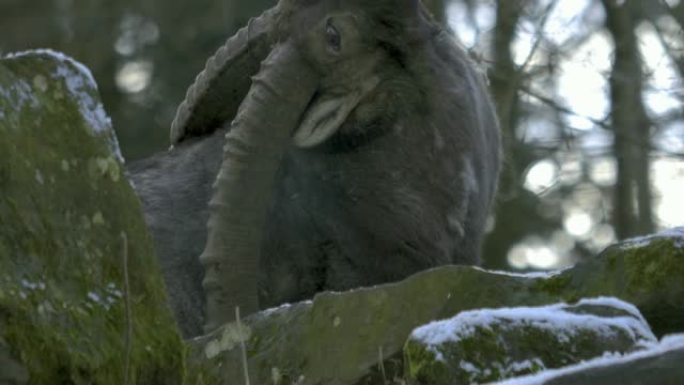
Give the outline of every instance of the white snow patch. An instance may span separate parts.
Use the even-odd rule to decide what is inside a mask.
[[[265,309],[261,311],[260,310],[260,314],[264,316],[268,316],[272,314],[281,312],[291,307],[293,305],[290,303],[284,303],[280,305],[275,307]]]
[[[115,304],[123,297],[123,293],[118,289],[114,283],[109,283],[105,288],[105,292],[101,294],[94,291],[89,291],[86,295],[87,299],[93,303],[100,306],[106,310],[110,310],[114,304]],[[92,304],[86,302],[86,306],[92,308]]]
[[[505,369],[505,373],[518,373],[523,371],[536,370],[539,368],[545,368],[544,363],[538,358],[534,358],[530,360],[518,361],[510,363]]]
[[[684,227],[676,227],[670,229],[664,230],[656,234],[639,237],[630,238],[625,240],[620,244],[620,248],[627,249],[637,248],[646,246],[652,242],[652,241],[667,238],[674,238],[674,243],[677,248],[684,248]]]
[[[290,303],[284,303],[279,305],[275,307],[265,309],[256,314],[265,317],[271,316],[272,314],[279,313],[288,309],[295,305],[299,305],[310,306],[313,304],[313,300],[304,300],[294,304]]]
[[[92,301],[97,303],[101,303],[101,297],[96,293],[92,291],[91,291],[87,293],[87,297]]]
[[[653,357],[677,350],[684,349],[684,334],[665,336],[659,343],[650,344],[648,349],[624,355],[614,354],[605,355],[601,357],[574,365],[558,369],[554,369],[531,375],[523,376],[499,382],[495,385],[541,385],[555,378],[565,375],[575,373],[594,368],[607,367],[613,365],[622,364],[632,362],[646,358]]]
[[[110,296],[118,298],[123,298],[123,292],[119,289],[117,287],[115,283],[111,282],[106,286],[106,290],[110,295]]]
[[[9,53],[2,57],[7,59],[18,58],[25,56],[39,54],[46,55],[51,57],[59,61],[63,61],[68,62],[73,65],[77,68],[79,72],[86,76],[88,82],[93,89],[97,90],[97,85],[91,72],[86,66],[70,57],[60,52],[49,49],[31,49],[31,50]]]
[[[108,136],[108,143],[111,150],[120,162],[124,162],[116,136],[113,131],[111,119],[107,115],[101,102],[93,97],[93,93],[97,93],[98,89],[97,84],[90,70],[84,65],[72,58],[67,56],[62,53],[49,49],[36,49],[13,53],[3,56],[8,59],[21,57],[29,55],[43,55],[48,56],[61,63],[68,63],[69,65],[58,64],[56,71],[53,74],[53,78],[63,80],[69,92],[78,103],[80,113],[95,135],[103,134]],[[30,94],[31,88],[28,84],[28,97],[33,98]]]
[[[27,106],[34,108],[38,107],[39,103],[32,93],[32,87],[30,83],[22,79],[15,81],[10,87],[0,87],[0,97],[12,102],[11,109],[20,110]],[[7,112],[0,110],[0,118],[4,118],[7,114]]]
[[[539,329],[545,329],[554,332],[559,341],[568,341],[582,330],[592,329],[601,334],[611,336],[615,334],[617,330],[622,330],[628,333],[632,339],[645,343],[656,341],[656,338],[640,315],[636,318],[631,316],[601,317],[590,314],[576,314],[571,311],[575,308],[562,303],[540,307],[527,307],[488,309],[484,309],[462,312],[450,319],[439,321],[435,321],[415,329],[411,334],[411,338],[427,345],[430,351],[437,352],[437,346],[447,342],[457,342],[465,338],[471,337],[478,329],[492,329],[492,325],[499,324],[504,320],[509,328],[524,326],[532,326]],[[637,309],[632,306],[614,298],[601,297],[582,301],[579,304],[617,307],[626,311],[630,314],[639,314]]]
[[[55,75],[64,79],[70,93],[77,98],[79,105],[79,109],[87,122],[94,130],[96,133],[100,133],[111,130],[111,121],[105,112],[102,103],[93,99],[88,90],[97,90],[95,84],[90,82],[78,72],[73,72],[70,67],[62,66],[58,66]]]
[[[496,369],[500,376],[504,377],[511,377],[519,374],[524,371],[528,371],[533,370],[537,371],[542,370],[546,368],[544,364],[540,358],[534,358],[529,360],[508,362],[502,365],[502,364],[498,362],[494,362],[492,366]],[[492,370],[488,368],[482,373],[486,376],[489,376]]]
[[[522,373],[532,371],[539,371],[539,369],[545,370],[546,368],[543,362],[538,358],[534,358],[529,360],[508,362],[503,365],[498,362],[491,363],[495,370],[503,377],[510,377]],[[469,376],[468,381],[475,384],[478,377],[489,377],[492,373],[492,369],[488,367],[479,368],[474,364],[468,361],[461,361],[458,366]],[[441,353],[438,352],[440,357]]]
[[[38,281],[34,282],[24,278],[20,280],[20,282],[21,286],[26,289],[34,291],[37,290],[45,290],[46,286],[45,282],[41,281]]]
[[[479,368],[478,368],[472,363],[468,361],[462,361],[459,363],[459,367],[463,370],[468,373],[475,374],[479,374],[480,372]],[[438,359],[436,360],[443,361],[443,357],[442,359]],[[441,357],[441,352],[440,355]]]
[[[590,306],[602,306],[614,308],[618,309],[630,314],[635,318],[641,321],[645,325],[649,324],[641,314],[637,307],[630,303],[626,302],[614,297],[608,297],[602,296],[600,297],[582,299],[573,306],[589,305]]]
[[[537,278],[549,278],[553,277],[562,273],[573,266],[568,266],[560,269],[545,271],[533,272],[521,273],[509,271],[497,270],[490,270],[486,269],[476,266],[471,266],[475,269],[484,272],[494,274],[507,276],[521,278],[528,278],[532,279]]]

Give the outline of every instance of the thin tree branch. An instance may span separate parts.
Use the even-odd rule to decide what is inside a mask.
[[[523,73],[530,63],[535,54],[539,48],[544,37],[544,30],[549,19],[552,13],[558,2],[558,0],[552,0],[547,6],[544,10],[542,18],[539,23],[535,35],[534,43],[522,65],[517,68],[518,73]]]
[[[567,107],[562,105],[557,101],[549,97],[540,94],[529,87],[525,86],[521,86],[519,90],[530,96],[549,106],[554,109],[566,114],[574,116],[583,118],[589,120],[593,124],[607,130],[611,129],[611,126],[607,123],[607,119],[599,120],[578,114],[578,113]]]

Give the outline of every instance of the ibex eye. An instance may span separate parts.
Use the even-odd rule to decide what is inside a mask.
[[[339,32],[333,25],[331,19],[328,19],[325,32],[327,45],[337,54],[341,49],[341,36]]]

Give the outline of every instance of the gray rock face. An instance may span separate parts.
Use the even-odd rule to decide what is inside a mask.
[[[127,180],[121,176],[122,162],[110,122],[99,99],[95,83],[85,67],[56,52],[41,50],[11,55],[0,59],[0,383],[19,384],[28,381],[32,384],[76,383],[107,384],[124,383],[124,366],[130,363],[130,381],[148,384],[170,384],[183,382],[183,345],[166,304],[164,289],[138,201]],[[130,344],[124,342],[130,325]],[[131,301],[128,315],[127,297]]]
[[[405,359],[405,373],[411,384],[461,384],[484,383],[569,365],[599,356],[606,352],[623,353],[638,349],[657,341],[646,322],[635,307],[617,299],[604,297],[583,300],[574,305],[560,304],[542,307],[525,307],[475,310],[460,313],[451,319],[433,322],[418,328],[412,332],[404,349]]]

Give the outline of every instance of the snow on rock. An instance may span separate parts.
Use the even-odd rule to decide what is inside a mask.
[[[32,385],[82,379],[91,384],[123,384],[122,367],[130,366],[130,377],[139,383],[160,384],[192,382],[193,364],[185,361],[187,347],[179,334],[167,302],[165,287],[137,196],[122,176],[121,165],[112,152],[113,132],[96,93],[95,83],[87,70],[71,60],[51,51],[31,51],[0,58],[0,109],[4,115],[0,125],[0,256],[0,384],[25,383],[21,376],[6,373],[22,366]],[[133,343],[124,355],[122,341],[129,324]]]
[[[4,87],[0,87],[0,98],[14,101],[14,105],[10,108],[19,109],[23,109],[24,107],[37,108],[39,104],[37,99],[33,97],[31,84],[22,79]],[[15,126],[18,122],[17,117],[5,110],[4,106],[0,104],[0,120],[10,119],[9,126]]]
[[[557,337],[566,341],[580,330],[586,328],[590,328],[600,333],[614,334],[613,326],[628,330],[632,336],[648,340],[656,340],[636,307],[615,298],[607,297],[600,297],[591,299],[584,299],[572,306],[565,304],[558,304],[542,307],[525,307],[490,309],[486,309],[463,312],[451,319],[433,322],[415,329],[410,337],[431,346],[435,346],[448,342],[456,342],[464,338],[470,337],[481,328],[490,328],[504,319],[510,326],[529,325],[558,332]],[[602,317],[590,314],[574,314],[572,309],[583,305],[601,306],[617,309],[629,314],[625,316],[606,319]]]
[[[491,270],[482,268],[477,266],[473,266],[473,268],[483,272],[511,277],[536,279],[534,278],[543,278],[541,279],[551,278],[560,274],[567,270],[571,269],[573,266],[564,267],[559,269],[546,271],[539,271],[520,273],[520,272],[497,270]]]
[[[29,50],[16,52],[6,54],[3,58],[9,59],[22,57],[32,55],[45,55],[62,62],[68,62],[77,68],[80,73],[85,76],[91,88],[97,89],[97,85],[91,72],[86,66],[70,57],[60,52],[49,49],[33,49]]]
[[[573,365],[557,369],[548,370],[538,373],[510,379],[496,383],[496,385],[538,385],[552,383],[556,380],[565,379],[565,383],[572,383],[567,380],[575,376],[581,377],[582,383],[588,383],[588,379],[592,378],[592,372],[601,373],[601,380],[603,385],[620,384],[626,384],[627,379],[632,378],[631,383],[646,383],[657,384],[661,383],[652,376],[662,376],[664,371],[670,371],[667,378],[672,379],[679,378],[679,382],[671,381],[667,383],[684,383],[684,370],[681,365],[662,365],[670,356],[674,358],[673,363],[681,362],[680,357],[684,357],[684,334],[677,334],[664,337],[659,343],[653,343],[648,345],[647,349],[627,354],[609,354]],[[648,370],[649,381],[645,382],[637,377],[642,369]],[[661,363],[654,369],[647,364],[659,359]]]
[[[467,383],[493,381],[552,368],[557,368],[601,355],[605,352],[624,352],[645,347],[657,340],[636,307],[615,298],[599,297],[580,301],[574,305],[558,304],[540,307],[528,307],[485,309],[463,312],[448,320],[436,321],[415,329],[411,334],[404,350],[409,377],[419,384]]]
[[[123,162],[123,157],[120,151],[118,141],[113,131],[111,120],[106,113],[103,105],[99,98],[97,84],[89,69],[84,65],[60,52],[48,49],[37,49],[7,54],[1,59],[19,59],[32,56],[40,56],[45,57],[56,63],[56,67],[51,75],[52,81],[63,82],[71,98],[78,104],[79,110],[86,124],[92,131],[93,135],[104,135],[108,137],[109,146],[119,161]],[[24,81],[15,83],[10,89],[0,89],[4,96],[14,96],[13,100],[19,103],[19,108],[28,105],[34,108],[39,108],[39,103],[33,92],[46,92],[50,90],[50,81],[41,75],[36,75],[33,80],[32,85]]]
[[[294,306],[313,306],[313,300],[304,300],[295,304],[289,303],[284,303],[274,307],[269,308],[262,310],[255,315],[263,318],[272,316],[275,314],[281,313],[289,309]]]
[[[630,238],[621,243],[620,246],[625,249],[643,247],[649,244],[655,240],[668,239],[673,239],[677,248],[684,248],[684,227],[674,227],[676,228],[667,229],[655,234],[639,237]]]

